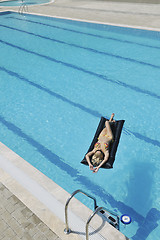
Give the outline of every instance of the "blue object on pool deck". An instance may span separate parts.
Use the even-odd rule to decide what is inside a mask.
[[[109,153],[109,157],[108,161],[104,164],[103,163],[102,168],[104,168],[108,169],[113,168],[113,164],[115,160],[115,157],[116,153],[120,138],[124,122],[126,121],[124,120],[121,120],[114,122],[111,124],[110,124],[114,138],[114,142],[110,144]],[[94,146],[97,141],[97,139],[100,133],[103,129],[105,127],[105,123],[107,119],[103,117],[101,117],[101,119],[94,137],[92,142],[87,153],[93,150]],[[80,162],[83,164],[88,165],[88,164],[85,156],[84,159]]]

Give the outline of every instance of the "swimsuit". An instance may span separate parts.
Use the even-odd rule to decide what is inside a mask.
[[[101,144],[98,142],[96,142],[94,147],[97,149],[99,148]]]
[[[98,142],[96,142],[94,148],[97,148],[95,149],[100,150],[99,147],[100,149],[101,144]],[[104,147],[106,151],[107,150],[109,149],[109,144],[108,143],[104,143]]]
[[[109,144],[108,143],[104,143],[105,149],[106,150],[110,149],[109,148]]]

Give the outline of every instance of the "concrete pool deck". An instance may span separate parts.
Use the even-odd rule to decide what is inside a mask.
[[[54,232],[50,230],[48,226],[41,221],[32,211],[28,208],[10,191],[1,183],[0,184],[0,235],[0,239],[6,240],[13,239],[11,240],[30,239],[35,239],[52,240],[61,240]]]
[[[11,239],[16,240],[22,239],[25,240],[35,239],[72,240],[78,240],[84,238],[84,231],[80,229],[81,231],[78,235],[79,228],[75,230],[75,232],[69,235],[65,235],[63,231],[65,227],[64,220],[59,217],[60,212],[63,211],[62,215],[64,216],[64,206],[65,202],[70,195],[45,176],[22,159],[1,143],[0,144],[0,155],[1,159],[0,166],[0,234],[0,239],[7,240]],[[29,6],[27,11],[30,13],[65,18],[76,19],[122,26],[129,26],[137,28],[150,29],[160,31],[160,4],[135,3],[103,1],[99,0],[95,1],[89,0],[56,0],[54,3],[42,5]],[[84,220],[91,214],[91,211],[74,199],[71,208],[77,217],[82,212],[86,213]],[[125,236],[109,225],[110,226],[106,226],[110,236],[109,240],[127,239]],[[18,11],[20,7],[0,7],[0,12],[9,10]],[[59,210],[56,214],[49,209],[54,200],[56,199],[54,203]],[[47,199],[38,199],[38,193],[42,196],[46,195]],[[36,190],[34,195],[30,191],[29,186]],[[24,179],[19,170],[20,171],[27,175],[25,181]],[[12,176],[12,171],[18,172],[17,176]],[[28,179],[28,175],[30,179],[30,184],[27,184]],[[8,162],[8,166],[1,163]],[[75,220],[75,215],[71,217]],[[37,181],[40,186],[36,185]],[[77,205],[78,204],[78,209],[75,209]],[[18,175],[19,179],[15,179]],[[93,229],[95,226],[93,221],[93,223]],[[102,229],[102,234],[105,234]]]

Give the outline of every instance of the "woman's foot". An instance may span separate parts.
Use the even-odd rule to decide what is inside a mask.
[[[111,117],[109,121],[110,122],[115,122],[115,120],[113,120],[115,114],[113,113],[112,112]]]

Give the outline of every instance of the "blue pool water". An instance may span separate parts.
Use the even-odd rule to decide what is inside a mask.
[[[160,33],[156,32],[103,25],[29,15],[21,15],[17,13],[8,12],[0,14],[0,47],[1,51],[0,64],[0,140],[10,148],[66,190],[71,193],[75,190],[81,189],[96,197],[98,204],[116,212],[120,215],[127,214],[132,217],[132,223],[125,228],[121,226],[121,231],[133,240],[158,240],[160,229],[160,136],[159,113],[160,101]],[[91,173],[88,167],[80,164],[91,142],[101,116],[108,116],[115,111],[115,119],[126,119],[117,153],[114,168],[110,170],[100,169],[97,174]],[[88,199],[83,199],[84,203],[91,208]]]
[[[49,2],[53,2],[53,0],[49,1],[51,0],[12,0],[10,1],[4,1],[0,2],[0,6],[5,6],[3,7],[10,6],[21,6],[22,4],[27,5],[33,5],[49,3]]]

